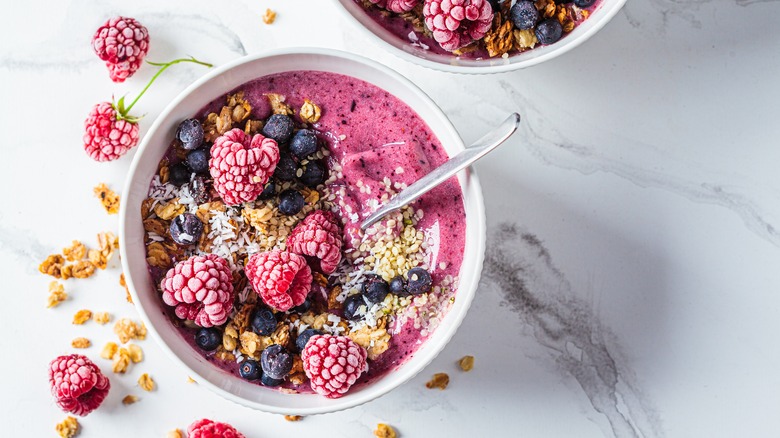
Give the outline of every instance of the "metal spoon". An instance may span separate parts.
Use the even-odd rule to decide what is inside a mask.
[[[497,127],[483,136],[467,148],[415,182],[403,190],[365,219],[361,224],[361,229],[365,230],[390,212],[397,210],[414,201],[424,194],[492,151],[510,137],[516,130],[520,122],[520,114],[513,113]]]

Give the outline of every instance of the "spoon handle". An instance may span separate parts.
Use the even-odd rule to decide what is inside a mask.
[[[365,219],[361,224],[361,229],[366,229],[390,212],[397,210],[410,203],[481,158],[508,139],[516,131],[520,121],[520,114],[512,113],[506,120],[455,156],[450,159],[403,190]]]

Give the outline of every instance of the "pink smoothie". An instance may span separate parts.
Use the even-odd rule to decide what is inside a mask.
[[[331,185],[346,188],[336,201],[346,237],[343,251],[353,250],[359,243],[359,222],[373,211],[373,206],[380,201],[385,177],[393,183],[410,184],[449,158],[438,139],[414,110],[389,93],[370,84],[351,77],[326,72],[300,71],[272,75],[249,82],[227,94],[243,91],[245,99],[251,104],[253,117],[264,119],[271,113],[266,93],[284,94],[288,105],[299,109],[307,98],[322,108],[321,118],[312,127],[330,152],[330,169],[339,168],[342,176]],[[416,226],[432,244],[426,251],[425,258],[436,287],[446,278],[458,279],[465,243],[465,217],[463,195],[457,179],[453,178],[425,195],[414,204],[415,209],[424,212]],[[411,357],[433,329],[422,330],[412,317],[396,324],[389,349],[369,363],[369,371],[358,380],[357,386],[363,385],[399,366]],[[456,285],[441,290],[436,309],[444,316],[456,294]],[[172,311],[166,309],[183,336],[199,351],[192,340],[195,329],[187,327],[175,318]],[[222,95],[194,116],[201,119],[214,110],[218,112],[225,99]],[[203,353],[209,360],[230,373],[237,374],[237,364],[216,360],[211,353]],[[311,392],[308,384],[296,386],[286,383],[283,387],[300,392]],[[164,272],[150,267],[154,282],[158,283]]]

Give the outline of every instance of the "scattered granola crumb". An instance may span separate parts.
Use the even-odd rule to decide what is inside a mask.
[[[142,349],[138,345],[132,344],[128,344],[127,348],[130,358],[133,363],[138,363],[142,361],[144,356]]]
[[[133,395],[127,395],[122,399],[122,403],[125,405],[130,405],[136,403],[139,399],[137,396]]]
[[[49,285],[49,290],[50,294],[47,300],[47,308],[57,307],[56,306],[63,301],[67,299],[68,295],[64,290],[64,288],[62,284],[56,281],[52,281]]]
[[[93,316],[94,321],[99,324],[104,325],[111,321],[111,315],[107,312],[96,312]]]
[[[133,304],[132,296],[131,295],[128,287],[125,280],[124,274],[123,272],[120,276],[119,283],[125,290],[126,294],[126,298],[127,302]]]
[[[113,357],[112,371],[117,374],[123,374],[127,371],[130,361],[130,356],[128,350],[124,348],[119,348]]]
[[[189,376],[187,378],[187,383],[192,384],[196,383],[198,382],[194,380],[194,379]]]
[[[309,99],[305,99],[299,113],[301,119],[308,123],[314,124],[320,119],[321,115],[321,108]]]
[[[382,423],[378,423],[375,432],[374,430],[374,435],[379,438],[396,438],[397,434],[392,426]]]
[[[64,420],[56,425],[56,430],[58,434],[61,438],[71,438],[76,436],[79,432],[80,425],[75,417],[71,416],[67,416]]]
[[[448,386],[449,382],[449,378],[448,374],[444,373],[435,373],[431,380],[426,383],[426,387],[430,389],[437,388],[444,390]]]
[[[114,333],[118,335],[120,341],[124,344],[128,342],[132,339],[144,340],[146,335],[146,329],[143,323],[139,325],[127,318],[122,318],[117,321],[114,326]]]
[[[174,429],[176,430],[169,431],[167,435],[167,438],[184,438],[184,436],[183,432],[179,429]]]
[[[268,93],[264,95],[268,98],[273,113],[276,114],[292,115],[294,113],[292,109],[289,105],[285,103],[286,97],[283,95],[275,93]]]
[[[295,422],[300,421],[304,418],[302,416],[296,415],[286,415],[284,416],[285,420],[286,420],[290,422]]]
[[[73,348],[80,348],[78,349],[89,348],[91,345],[91,341],[88,339],[83,337],[79,337],[74,339],[73,339],[71,344]]]
[[[108,188],[106,184],[102,183],[94,188],[94,192],[95,196],[99,198],[103,206],[108,214],[117,214],[119,211],[119,205],[120,200],[119,196],[115,192]]]
[[[94,274],[96,266],[89,260],[81,260],[74,263],[65,265],[61,268],[61,275],[63,279],[74,278],[81,279],[88,278]]]
[[[474,357],[469,355],[467,355],[460,359],[458,362],[459,367],[464,371],[467,372],[472,370],[474,365]]]
[[[91,319],[92,315],[92,311],[85,309],[81,309],[83,310],[80,310],[74,315],[72,323],[75,324],[80,325]]]
[[[117,352],[118,350],[118,346],[116,343],[112,342],[108,342],[104,347],[100,354],[100,357],[108,360],[112,359]]]
[[[269,8],[270,9],[266,9],[265,13],[262,18],[264,23],[269,25],[273,23],[275,21],[276,17],[276,12],[272,10]]]
[[[73,240],[71,245],[63,249],[62,255],[69,261],[77,261],[83,259],[86,255],[87,249],[84,244],[77,240]]]
[[[62,278],[62,270],[65,260],[63,256],[58,254],[54,254],[48,256],[39,266],[39,272],[58,278]]]
[[[154,381],[146,372],[139,377],[138,382],[139,386],[144,390],[148,392],[150,392],[154,390],[156,385]]]

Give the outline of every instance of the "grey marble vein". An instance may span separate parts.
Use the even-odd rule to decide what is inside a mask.
[[[623,139],[624,143],[617,142],[622,150],[632,150],[635,159],[631,161],[621,159],[622,153],[611,154],[609,150],[595,145],[578,144],[569,139],[546,119],[532,102],[506,80],[499,80],[500,86],[511,96],[516,107],[524,108],[524,117],[528,122],[521,127],[526,147],[541,161],[554,166],[578,171],[584,174],[604,172],[616,175],[644,188],[652,187],[667,190],[697,203],[716,205],[727,209],[738,215],[750,231],[780,248],[780,235],[776,217],[754,199],[769,189],[721,183],[713,179],[714,174],[698,167],[694,164],[687,164],[685,173],[666,172],[647,167],[642,163],[671,163],[671,159],[655,146],[631,139]],[[767,193],[766,200],[775,197],[777,193]]]
[[[28,266],[31,266],[33,270],[38,263],[42,262],[52,251],[44,245],[30,232],[6,227],[0,227],[0,248],[2,248],[3,252],[10,253],[29,262]],[[3,222],[1,217],[0,222]]]
[[[643,395],[631,371],[619,353],[619,348],[608,328],[603,327],[590,305],[577,297],[562,272],[554,265],[551,255],[536,236],[521,229],[515,224],[503,223],[491,233],[485,260],[485,280],[500,289],[504,303],[523,323],[530,327],[537,342],[546,348],[558,367],[575,380],[590,401],[592,408],[607,419],[612,435],[616,437],[646,437],[663,435],[660,418]]]

